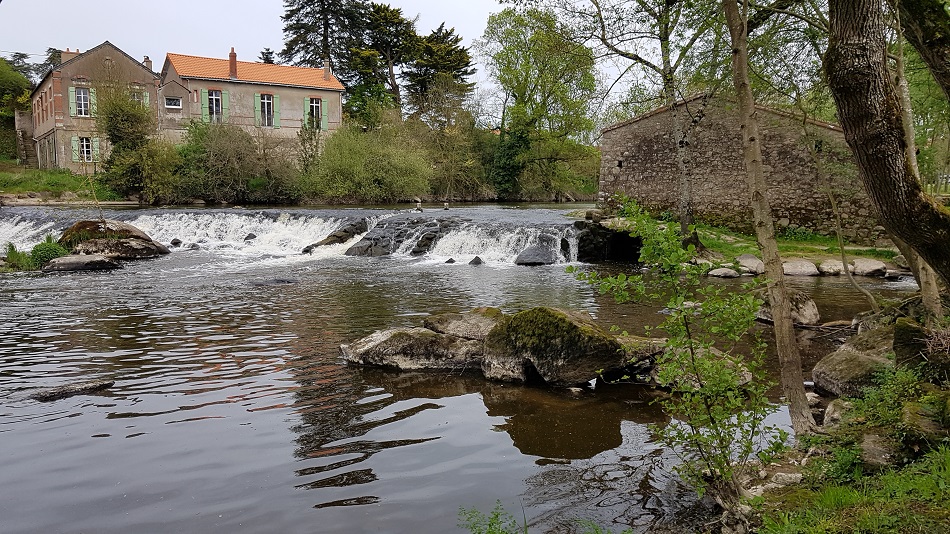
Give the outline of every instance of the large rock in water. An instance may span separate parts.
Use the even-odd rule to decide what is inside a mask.
[[[368,228],[367,219],[363,218],[349,223],[329,234],[327,237],[320,241],[307,246],[301,252],[305,254],[311,254],[316,247],[345,243],[359,234],[367,232]]]
[[[485,340],[482,370],[486,378],[520,382],[542,382],[556,386],[571,386],[585,383],[598,376],[600,370],[620,368],[625,364],[626,356],[623,348],[618,340],[596,325],[589,314],[543,307],[538,307],[518,313],[504,320],[491,330]]]
[[[482,351],[482,343],[436,332],[423,328],[396,328],[376,332],[352,344],[340,346],[341,354],[347,362],[392,368],[401,370],[442,369],[462,370],[466,368],[477,369],[481,363]]]
[[[598,223],[587,221],[576,221],[573,226],[577,231],[577,261],[589,263],[608,261],[617,261],[631,263],[637,262],[642,244],[642,238],[635,236],[630,236],[630,229],[610,228]]]
[[[102,255],[97,254],[87,255],[76,255],[75,254],[52,259],[43,266],[42,271],[47,272],[82,271],[101,270],[121,269],[121,265],[115,261]]]
[[[820,321],[820,315],[816,303],[806,293],[792,289],[788,289],[787,291],[790,302],[792,319],[796,324],[811,325],[817,325]],[[756,318],[770,322],[773,321],[770,305],[767,296],[763,294],[763,304],[757,312]]]
[[[97,254],[112,259],[126,260],[150,258],[169,253],[167,247],[153,240],[141,230],[127,223],[113,220],[85,220],[76,223],[65,231],[59,240],[59,244],[77,254]]]
[[[504,319],[504,314],[497,308],[489,307],[485,308],[478,308],[467,313],[450,313],[438,315],[425,319],[423,323],[424,327],[437,333],[451,335],[465,339],[482,341],[496,325]]]
[[[815,387],[838,396],[859,397],[863,395],[863,389],[871,385],[874,374],[884,368],[895,364],[886,356],[892,349],[893,327],[884,327],[862,333],[851,339],[834,352],[824,357],[814,368],[812,373]]]
[[[127,260],[153,258],[169,253],[169,249],[160,243],[132,238],[116,239],[107,239],[102,238],[86,240],[76,245],[72,252],[79,255],[99,255],[118,260]]]
[[[516,265],[530,266],[549,265],[556,263],[557,259],[557,255],[555,251],[548,247],[540,245],[535,245],[527,248],[520,253],[515,260]]]

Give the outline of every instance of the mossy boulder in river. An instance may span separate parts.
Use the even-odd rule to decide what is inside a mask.
[[[664,349],[665,341],[628,337],[621,341],[598,326],[588,313],[538,307],[508,317],[496,308],[479,308],[466,313],[437,315],[425,320],[425,328],[399,328],[380,331],[348,345],[341,345],[341,354],[347,362],[403,370],[433,369],[446,370],[480,369],[486,378],[509,382],[544,384],[559,387],[581,385],[604,374],[648,375],[654,363],[653,357]]]
[[[486,337],[482,369],[487,378],[501,380],[521,382],[540,382],[557,386],[570,386],[585,383],[598,376],[600,371],[623,367],[626,362],[625,351],[616,338],[595,324],[590,315],[586,313],[541,307],[521,312],[499,323]]]
[[[838,396],[861,397],[865,387],[872,385],[874,374],[883,368],[895,365],[886,355],[892,350],[893,336],[893,325],[868,331],[856,336],[843,345],[839,349],[820,360],[813,370],[813,379],[817,388]]]
[[[111,259],[126,260],[151,258],[170,253],[168,248],[152,239],[141,230],[127,223],[119,221],[102,219],[79,221],[65,231],[59,240],[59,244],[77,254],[98,254]]]

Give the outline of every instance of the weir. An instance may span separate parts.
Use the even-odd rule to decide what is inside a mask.
[[[358,221],[365,220],[367,231],[348,238],[345,242],[325,247],[314,247],[311,256],[314,260],[331,256],[391,256],[396,258],[467,262],[477,256],[489,263],[510,264],[528,247],[542,247],[550,250],[559,263],[578,261],[578,232],[571,219],[561,216],[528,217],[513,210],[494,210],[513,214],[512,220],[506,220],[497,213],[486,214],[475,208],[457,210],[460,214],[445,215],[442,210],[433,210],[432,215],[392,210],[210,210],[124,210],[108,211],[103,214],[106,218],[127,222],[141,229],[155,240],[175,249],[199,250],[228,256],[261,257],[283,257],[300,255],[305,248]],[[0,244],[13,243],[19,250],[28,249],[50,235],[57,239],[64,229],[77,220],[99,218],[97,211],[41,208],[15,208],[0,215]]]

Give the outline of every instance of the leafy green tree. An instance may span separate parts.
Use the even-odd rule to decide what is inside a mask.
[[[282,20],[284,24],[284,46],[279,55],[284,61],[298,65],[321,68],[326,59],[336,75],[347,87],[355,82],[356,74],[349,68],[350,48],[362,46],[360,37],[364,29],[369,3],[364,0],[284,0],[285,11]]]
[[[577,43],[569,28],[559,23],[553,12],[533,9],[520,12],[510,8],[490,17],[486,31],[479,44],[486,57],[490,72],[506,94],[498,147],[490,177],[501,199],[516,199],[523,191],[538,183],[542,192],[557,194],[560,190],[552,179],[554,167],[565,170],[562,164],[575,158],[576,146],[593,128],[589,106],[597,91],[593,52],[587,47]]]
[[[467,81],[475,72],[468,48],[461,45],[462,37],[456,34],[454,28],[446,29],[443,23],[426,37],[421,38],[415,58],[402,70],[401,77],[406,83],[407,100],[415,115],[423,117],[448,99],[463,100],[474,89],[474,83]]]
[[[720,25],[715,4],[701,0],[587,0],[579,2],[572,0],[547,0],[539,3],[555,9],[565,24],[570,23],[578,29],[578,34],[594,42],[600,53],[630,63],[624,74],[631,70],[636,73],[637,83],[649,86],[659,95],[658,102],[670,108],[670,141],[675,150],[679,177],[679,216],[682,231],[693,224],[692,195],[692,164],[689,150],[691,128],[702,116],[702,110],[688,110],[677,104],[687,90],[687,77],[683,71],[692,65],[694,74],[701,71],[704,63],[722,63],[724,48],[718,45],[717,32],[711,31]],[[707,85],[698,89],[711,91],[717,84],[717,80],[706,78]],[[693,234],[687,240],[696,246],[701,246],[697,235]]]
[[[13,109],[16,104],[16,100],[25,92],[29,91],[31,85],[30,81],[27,77],[12,66],[7,60],[0,58],[0,113],[12,114]]]

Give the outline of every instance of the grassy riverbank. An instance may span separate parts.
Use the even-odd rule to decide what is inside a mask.
[[[15,161],[7,160],[0,160],[0,195],[26,195],[33,193],[39,198],[44,198],[66,200],[92,200],[94,190],[96,199],[102,201],[123,200],[120,196],[91,176],[85,176],[77,175],[65,170],[33,169],[16,165]]]

